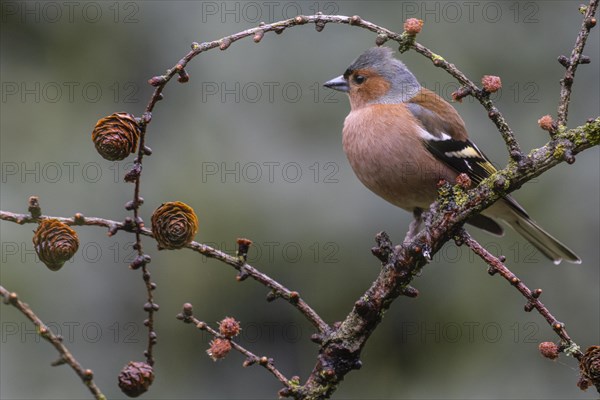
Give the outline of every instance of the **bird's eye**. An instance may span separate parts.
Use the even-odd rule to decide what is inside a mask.
[[[359,84],[359,85],[363,83],[366,79],[366,77],[362,75],[355,75],[353,79],[355,83]]]

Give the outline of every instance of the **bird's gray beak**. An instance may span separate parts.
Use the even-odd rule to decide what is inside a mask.
[[[339,76],[324,83],[323,86],[336,90],[343,92],[348,92],[350,88],[349,87],[347,79],[342,75]]]

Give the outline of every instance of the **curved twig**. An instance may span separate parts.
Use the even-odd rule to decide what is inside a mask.
[[[565,348],[570,349],[568,355],[572,355],[579,361],[583,355],[579,347],[573,341],[565,329],[565,324],[557,320],[543,303],[538,299],[543,290],[539,289],[531,290],[513,273],[507,268],[501,258],[495,256],[488,251],[469,235],[466,231],[462,230],[458,235],[458,245],[462,242],[466,245],[476,254],[486,262],[490,267],[488,271],[491,275],[498,273],[521,293],[527,300],[524,310],[529,312],[535,309],[541,314],[556,333],[561,339]]]
[[[51,343],[60,354],[60,358],[51,364],[54,366],[65,364],[69,365],[76,373],[86,387],[87,387],[97,400],[106,400],[106,398],[93,380],[93,371],[90,369],[84,369],[62,342],[62,337],[55,335],[34,312],[28,305],[19,299],[17,293],[8,291],[4,287],[0,286],[0,296],[4,298],[4,303],[14,306],[32,322],[36,326],[37,330],[41,337]]]
[[[283,298],[299,310],[316,329],[322,334],[327,334],[330,330],[329,325],[299,296],[298,292],[290,290],[253,266],[241,261],[239,257],[233,256],[205,244],[192,242],[185,246],[207,257],[219,260],[241,272],[245,276],[252,278],[270,289],[279,297]],[[20,214],[0,210],[0,219],[20,224],[37,223],[42,219],[50,218],[58,220],[68,225],[93,226],[109,228],[109,235],[113,235],[118,231],[126,231],[153,238],[152,230],[145,228],[138,229],[130,222],[120,222],[102,218],[78,216],[67,218],[42,215],[38,217],[33,217],[29,214]]]

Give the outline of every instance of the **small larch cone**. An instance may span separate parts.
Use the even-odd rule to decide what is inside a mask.
[[[151,218],[153,234],[158,244],[159,249],[179,249],[184,247],[192,241],[198,229],[198,219],[193,209],[184,203],[180,202],[169,202],[163,204],[155,210]]]
[[[154,379],[153,367],[143,362],[135,362],[131,361],[120,371],[118,378],[118,383],[119,387],[123,393],[130,397],[137,397],[146,392]]]
[[[581,374],[579,386],[584,390],[592,383],[598,390],[600,393],[600,346],[591,346],[586,351],[582,358],[580,360],[580,374]]]
[[[124,159],[136,150],[137,145],[140,135],[140,128],[134,116],[128,113],[122,112],[118,112],[103,118],[98,121],[92,133],[92,139],[99,154],[104,158],[110,161],[119,161]]]
[[[415,35],[421,32],[424,22],[425,21],[415,18],[408,18],[404,23],[404,31],[411,35]]]
[[[227,338],[231,338],[237,336],[241,330],[240,325],[238,321],[231,317],[225,317],[219,324],[219,332]]]
[[[207,351],[207,354],[215,361],[223,358],[231,351],[232,347],[230,340],[221,338],[216,338],[210,342],[210,347]]]
[[[67,261],[77,252],[79,245],[79,240],[76,232],[64,223],[56,219],[43,219],[40,223],[33,237],[33,242],[36,253],[40,259],[50,270],[55,271],[59,270],[63,265]]]

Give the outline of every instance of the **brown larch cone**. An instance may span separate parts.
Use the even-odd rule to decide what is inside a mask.
[[[591,346],[586,351],[582,358],[580,360],[580,375],[581,373],[580,381],[583,384],[578,384],[584,391],[590,384],[594,384],[600,393],[600,346]]]
[[[207,354],[215,361],[223,358],[231,351],[232,347],[231,342],[227,339],[220,338],[216,338],[210,342],[210,347],[207,351]]]
[[[79,240],[76,232],[64,223],[56,219],[43,219],[40,223],[33,237],[33,242],[36,253],[40,259],[50,270],[55,271],[59,270],[65,262],[72,258],[78,249],[79,245]]]
[[[140,128],[134,116],[125,112],[117,112],[101,119],[97,123],[92,133],[92,139],[99,154],[104,158],[110,161],[119,161],[124,159],[136,150],[137,145],[140,135]]]
[[[219,332],[227,338],[231,338],[237,336],[241,330],[240,325],[238,321],[231,317],[225,317],[219,324]]]
[[[198,229],[198,219],[193,209],[184,203],[176,201],[164,203],[155,210],[151,218],[153,234],[158,244],[159,249],[179,249],[184,247],[192,241]]]
[[[130,361],[120,372],[118,376],[118,385],[123,393],[130,397],[137,397],[146,392],[154,379],[153,367],[144,362],[136,362]]]

